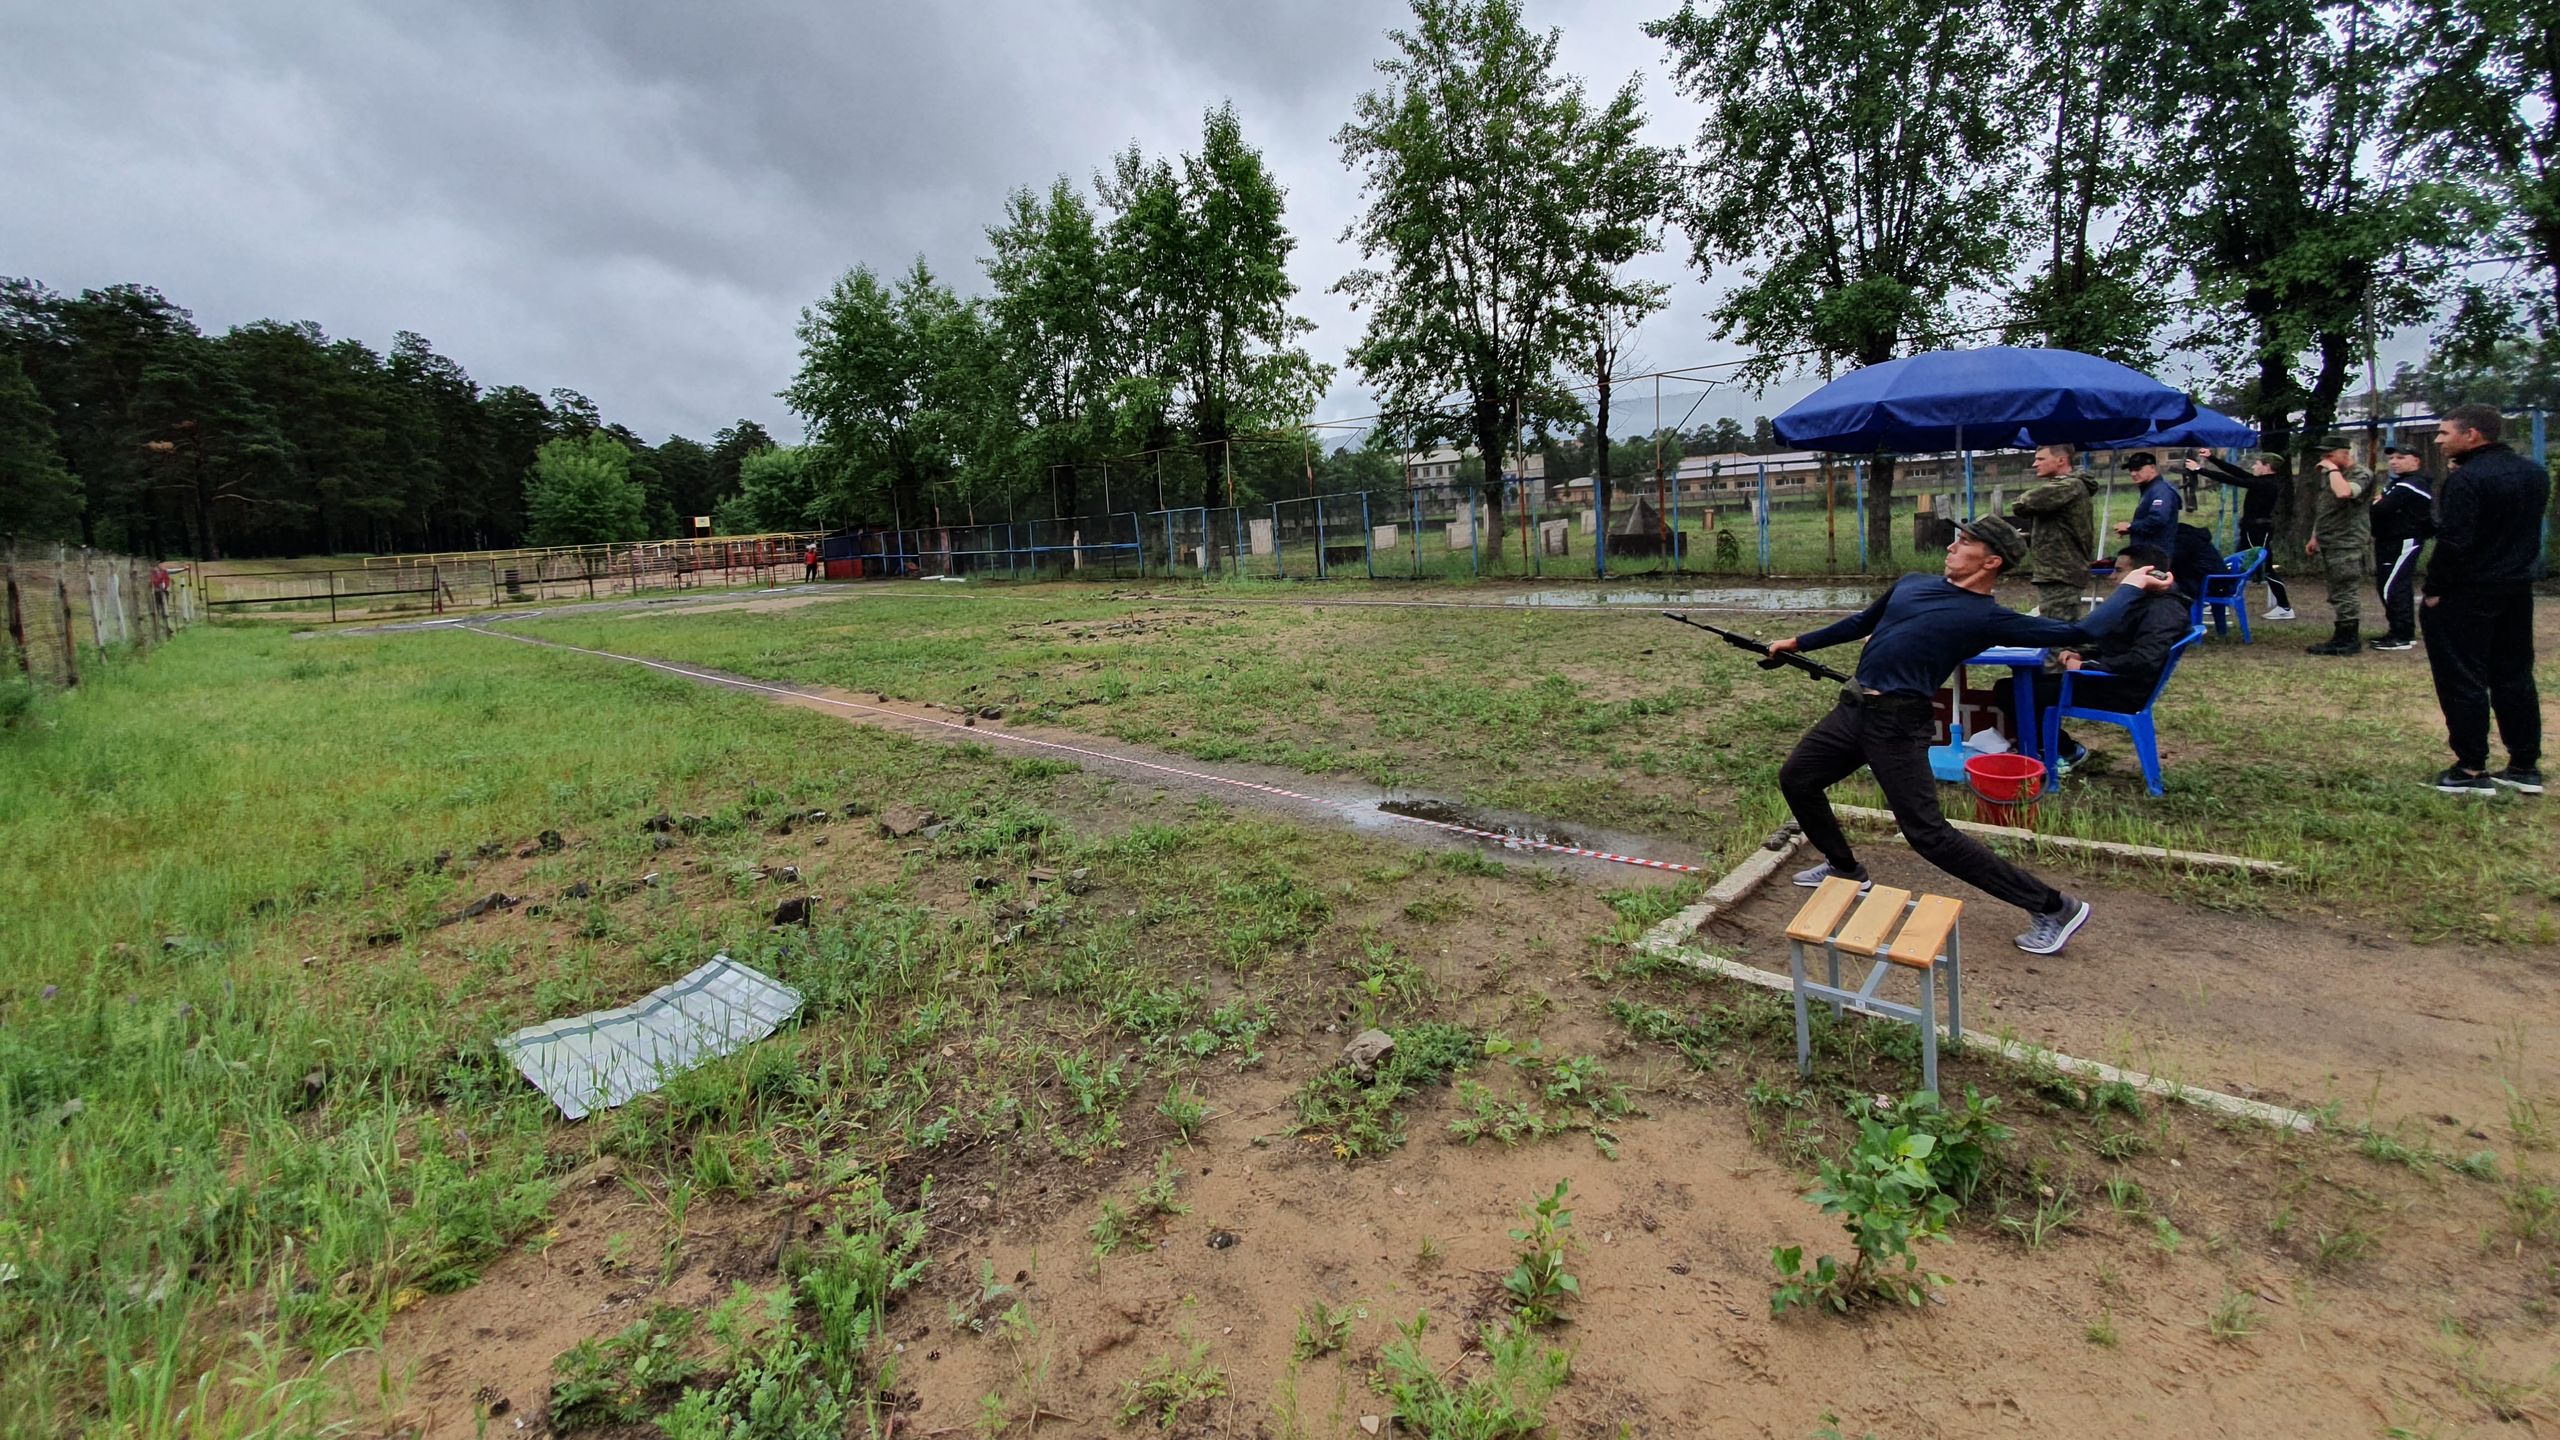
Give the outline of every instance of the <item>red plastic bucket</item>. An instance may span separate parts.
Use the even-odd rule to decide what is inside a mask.
[[[1976,819],[1981,823],[2032,829],[2037,801],[2044,787],[2045,767],[2036,757],[2015,753],[1970,756],[1965,763],[1966,778],[1976,797]]]

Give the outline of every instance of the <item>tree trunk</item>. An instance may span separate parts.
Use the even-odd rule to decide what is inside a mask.
[[[1499,564],[1503,548],[1501,465],[1502,444],[1500,430],[1501,417],[1497,408],[1489,403],[1479,402],[1475,408],[1475,438],[1479,448],[1482,472],[1481,499],[1485,515],[1477,517],[1478,544],[1482,546],[1485,526],[1490,524],[1492,557]]]

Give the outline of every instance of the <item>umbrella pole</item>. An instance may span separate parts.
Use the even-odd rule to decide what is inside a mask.
[[[1973,464],[1970,450],[1965,445],[1962,425],[1956,428],[1957,447],[1960,453],[1964,481],[1965,513],[1968,523],[1976,518]]]

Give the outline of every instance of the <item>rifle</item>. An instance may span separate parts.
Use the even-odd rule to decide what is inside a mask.
[[[1735,646],[1760,656],[1760,668],[1773,669],[1783,666],[1796,668],[1816,678],[1844,685],[1854,683],[1851,677],[1794,652],[1772,653],[1769,646],[1746,635],[1694,620],[1678,612],[1662,611],[1664,617],[1708,632]]]

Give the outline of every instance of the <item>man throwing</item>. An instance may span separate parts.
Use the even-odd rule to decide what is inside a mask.
[[[2495,794],[2500,789],[2540,795],[2541,718],[2534,674],[2532,582],[2539,566],[2540,527],[2551,493],[2548,473],[2502,443],[2503,417],[2490,405],[2466,404],[2448,410],[2439,430],[2439,445],[2454,464],[2436,490],[2436,547],[2427,565],[2419,614],[2432,676],[2455,762],[2434,781],[2441,793],[2469,796]],[[2499,772],[2488,772],[2488,731],[2492,713],[2510,762]]]
[[[2025,541],[2004,517],[1986,516],[1961,524],[1944,563],[1944,578],[1907,575],[1863,611],[1814,632],[1774,642],[1771,653],[1815,650],[1861,637],[1870,637],[1838,706],[1802,737],[1780,771],[1780,787],[1803,832],[1824,861],[1794,877],[1809,888],[1834,875],[1865,881],[1868,873],[1857,861],[1823,792],[1862,767],[1870,770],[1911,848],[1937,868],[2029,913],[2030,927],[2015,943],[2030,954],[2057,954],[2089,917],[2090,905],[2068,897],[1950,826],[1941,812],[1926,752],[1933,733],[1932,696],[1964,659],[1993,644],[2087,649],[2124,626],[2139,595],[2169,590],[2171,577],[2147,566],[2128,569],[2109,598],[2081,624],[2033,617],[2003,608],[1992,595],[1999,576],[2026,556]]]

